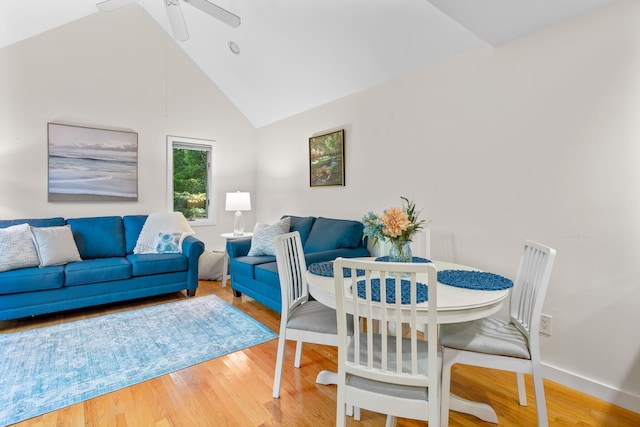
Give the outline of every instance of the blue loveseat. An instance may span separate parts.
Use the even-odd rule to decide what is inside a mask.
[[[198,285],[198,259],[204,250],[204,243],[191,235],[182,240],[181,253],[155,253],[134,254],[133,251],[147,215],[93,217],[66,219],[60,217],[41,219],[0,220],[0,228],[27,223],[33,227],[53,227],[69,225],[79,254],[82,260],[60,265],[21,268],[0,272],[0,321],[91,306],[185,290],[189,296],[194,296]]]
[[[367,239],[363,237],[363,224],[357,221],[317,217],[300,217],[284,215],[290,218],[290,231],[299,231],[307,265],[318,262],[330,261],[340,257],[350,258],[370,256],[367,246]],[[245,294],[277,312],[281,312],[281,292],[276,260],[275,256],[268,255],[256,256],[247,256],[251,247],[251,237],[231,240],[227,242],[227,247],[230,263],[231,286],[236,296]]]

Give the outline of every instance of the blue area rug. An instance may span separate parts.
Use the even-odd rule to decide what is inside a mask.
[[[0,334],[0,426],[11,424],[175,371],[276,338],[277,334],[252,318],[214,295],[171,303],[10,334]]]

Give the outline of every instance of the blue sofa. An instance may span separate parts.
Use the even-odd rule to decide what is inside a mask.
[[[188,296],[194,296],[198,285],[198,259],[204,250],[204,243],[192,236],[185,237],[181,246],[182,253],[133,254],[134,248],[147,216],[143,215],[93,217],[66,219],[60,217],[39,219],[0,220],[0,228],[27,223],[34,227],[48,227],[69,225],[80,256],[83,260],[60,265],[22,268],[0,272],[0,321],[85,307],[186,290]]]
[[[318,262],[330,261],[340,257],[350,258],[370,256],[367,246],[367,239],[363,237],[363,224],[358,221],[325,218],[321,217],[300,217],[285,215],[291,219],[290,231],[298,231],[301,237],[307,265]],[[275,256],[247,256],[251,246],[251,237],[227,241],[227,247],[230,263],[231,286],[236,296],[245,294],[277,312],[281,312],[281,294],[279,278]]]

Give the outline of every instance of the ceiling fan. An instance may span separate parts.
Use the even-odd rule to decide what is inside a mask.
[[[168,20],[172,30],[175,39],[179,41],[187,41],[189,37],[180,3],[182,1],[235,28],[239,26],[241,22],[240,17],[206,0],[164,0],[166,8]],[[136,2],[138,0],[105,0],[96,4],[97,8],[102,11],[111,11],[128,4]]]

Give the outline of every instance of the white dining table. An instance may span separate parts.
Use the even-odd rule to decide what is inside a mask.
[[[509,290],[479,290],[469,289],[438,283],[438,323],[457,323],[475,320],[489,316],[498,312],[509,294]],[[329,307],[336,308],[335,287],[334,278],[316,274],[307,270],[306,277],[310,293],[314,299]],[[490,405],[482,403],[470,401],[451,394],[450,409],[455,411],[473,415],[485,421],[494,423],[498,422],[497,415]],[[480,271],[478,269],[458,264],[434,260],[433,262],[439,271],[448,270]],[[336,372],[326,371],[320,371],[315,382],[322,384],[336,384]],[[417,305],[418,310],[422,309],[426,312],[428,307],[426,302]],[[360,259],[375,260],[374,256]],[[345,280],[345,286],[350,286],[349,280]]]

